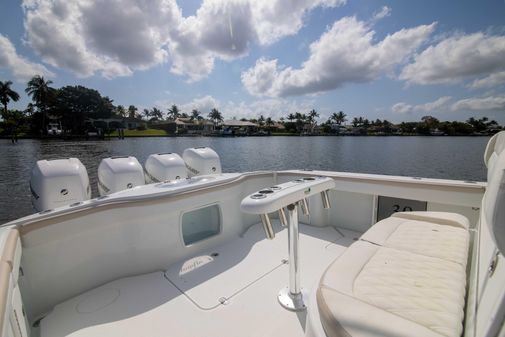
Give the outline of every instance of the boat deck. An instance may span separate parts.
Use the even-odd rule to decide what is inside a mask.
[[[53,311],[41,321],[39,331],[33,331],[43,336],[168,336],[304,336],[306,312],[290,312],[279,305],[277,295],[280,289],[288,285],[288,254],[287,229],[274,222],[277,234],[274,240],[266,240],[261,224],[253,225],[240,238],[195,257],[171,266],[168,270],[119,279],[94,289],[55,306]],[[312,290],[317,284],[321,275],[328,265],[359,237],[361,233],[330,227],[314,227],[300,224],[301,282],[303,287]]]

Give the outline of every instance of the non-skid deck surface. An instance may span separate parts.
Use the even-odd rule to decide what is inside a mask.
[[[277,233],[275,240],[265,240],[262,225],[252,226],[241,238],[172,266],[165,273],[159,272],[116,280],[60,304],[40,323],[41,336],[180,336],[250,336],[279,335],[304,336],[305,314],[289,312],[277,303],[277,292],[288,284],[287,245],[287,230],[275,225]],[[302,286],[309,289],[316,285],[324,269],[358,237],[358,233],[326,227],[320,228],[300,225],[300,239]]]

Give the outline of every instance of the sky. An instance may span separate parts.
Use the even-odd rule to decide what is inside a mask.
[[[257,118],[260,114],[277,119],[295,112],[307,113],[312,109],[318,111],[322,122],[334,112],[343,111],[350,118],[362,116],[371,119],[387,119],[393,122],[420,120],[422,116],[430,115],[443,120],[465,120],[471,116],[492,118],[505,125],[505,0],[426,0],[420,1],[310,0],[94,0],[7,0],[0,2],[0,81],[12,80],[12,87],[22,95],[21,101],[9,104],[11,108],[24,109],[30,99],[23,93],[27,82],[35,73],[53,81],[53,87],[80,85],[96,89],[113,100],[115,105],[135,105],[140,109],[157,107],[165,112],[174,103],[187,113],[196,108],[206,114],[213,108],[219,109],[226,118]]]

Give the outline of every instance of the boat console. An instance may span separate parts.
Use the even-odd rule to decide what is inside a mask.
[[[271,240],[276,236],[268,214],[274,212],[278,212],[281,224],[288,227],[289,274],[289,287],[282,288],[278,295],[279,303],[287,309],[295,311],[305,310],[306,306],[303,299],[303,295],[304,289],[301,288],[300,281],[299,231],[297,208],[299,204],[304,214],[309,216],[309,211],[307,198],[320,193],[326,209],[330,207],[328,191],[335,187],[335,182],[331,178],[319,176],[314,177],[306,177],[270,187],[258,191],[243,199],[241,203],[241,210],[246,213],[255,214],[260,215],[266,237]],[[284,208],[288,209],[288,216],[286,219]]]

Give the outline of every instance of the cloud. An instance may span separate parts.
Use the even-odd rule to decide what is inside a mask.
[[[413,105],[408,104],[404,102],[401,102],[394,104],[392,107],[393,112],[405,114],[408,113],[412,113],[414,109],[413,110]]]
[[[470,86],[470,88],[476,89],[493,87],[501,84],[505,83],[505,71],[500,71],[502,72],[493,73],[486,77],[480,79],[474,80]]]
[[[218,99],[210,95],[199,97],[183,104],[178,105],[181,111],[188,114],[194,109],[199,110],[205,118],[212,108],[218,109],[223,115],[225,119],[238,118],[256,118],[262,115],[265,117],[270,117],[275,120],[285,117],[290,113],[300,112],[305,113],[313,109],[315,101],[308,99],[300,101],[290,99],[272,98],[255,100],[250,102],[240,101],[232,101],[222,102]],[[168,108],[173,104],[177,104],[170,101],[156,102],[156,106],[163,110]],[[321,113],[322,118],[324,118],[324,113]]]
[[[23,0],[23,7],[25,15],[24,22],[27,43],[48,63],[56,67],[69,70],[80,76],[87,77],[98,74],[107,78],[130,75],[137,70],[144,70],[159,64],[171,62],[170,71],[175,74],[189,77],[189,81],[197,81],[211,74],[216,59],[228,61],[247,55],[251,44],[269,45],[286,36],[295,34],[302,27],[304,16],[315,7],[332,7],[345,4],[345,0],[264,0],[260,1],[250,0],[204,0],[194,16],[184,17],[175,0],[99,0],[95,1],[83,0],[68,1],[62,0]]]
[[[56,67],[67,69],[80,76],[87,77],[98,73],[107,78],[130,75],[134,70],[144,69],[163,62],[167,56],[166,45],[172,25],[177,25],[180,18],[180,11],[173,0],[155,0],[147,2],[132,0],[107,0],[89,1],[85,0],[71,1],[58,0],[54,1],[39,0],[37,1],[23,1],[25,16],[24,22],[27,42],[42,58],[46,62]]]
[[[284,37],[297,33],[302,26],[304,16],[312,9],[319,6],[328,7],[343,5],[346,0],[303,0],[299,1],[283,0],[269,0],[257,1],[253,0],[221,1],[204,0],[194,16],[183,18],[177,30],[173,31],[168,46],[172,60],[171,72],[180,75],[187,75],[191,81],[197,81],[209,75],[213,69],[216,59],[227,61],[246,56],[252,44],[269,45]]]
[[[451,111],[505,111],[505,94],[502,95],[482,97],[478,97],[463,99],[456,102],[451,106]]]
[[[443,96],[434,101],[422,104],[414,105],[409,104],[402,102],[397,103],[392,106],[392,111],[398,113],[407,114],[415,112],[434,112],[439,111],[442,109],[447,109],[447,103],[451,100],[451,96]]]
[[[349,83],[355,83],[368,82],[378,78],[381,74],[390,70],[396,65],[401,64],[410,55],[427,39],[434,29],[435,24],[418,26],[414,28],[404,29],[387,36],[380,42],[374,43],[374,31],[363,22],[358,20],[354,17],[347,17],[335,22],[317,41],[310,44],[310,56],[299,69],[288,67],[279,66],[276,59],[269,60],[262,58],[257,61],[255,66],[243,72],[241,76],[242,82],[250,94],[258,96],[281,97],[322,92],[334,89]]]
[[[380,11],[375,12],[373,15],[373,20],[376,21],[382,19],[391,15],[391,8],[387,6],[383,6]]]
[[[51,77],[55,75],[47,69],[44,65],[32,62],[25,58],[17,54],[15,47],[8,38],[1,34],[0,35],[0,68],[4,68],[9,69],[15,78],[20,81],[25,81],[36,75]]]
[[[224,115],[228,118],[236,117],[237,118],[257,118],[262,114],[265,118],[270,117],[275,120],[279,120],[282,116],[285,118],[288,114],[297,112],[306,113],[314,108],[314,102],[311,100],[306,100],[298,101],[289,99],[273,98],[269,98],[267,99],[262,99],[249,102],[236,102],[230,101],[223,105],[222,108]]]
[[[483,33],[474,33],[474,34],[454,36],[445,39],[433,46],[428,47],[423,52],[416,56],[414,62],[406,66],[402,71],[399,78],[412,83],[421,84],[430,84],[453,83],[459,82],[466,79],[479,76],[487,76],[495,72],[500,72],[505,70],[505,36],[490,36]]]
[[[345,5],[346,0],[300,0],[296,1],[288,0],[258,1],[250,0],[251,5],[252,21],[258,36],[259,41],[261,45],[268,45],[273,43],[286,36],[294,35],[302,28],[304,16],[311,10],[317,7],[333,7]]]
[[[220,101],[209,95],[205,96],[193,99],[192,101],[182,105],[180,108],[182,112],[189,114],[194,109],[199,111],[205,116],[214,108],[220,108]]]

